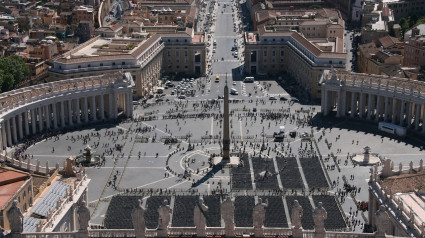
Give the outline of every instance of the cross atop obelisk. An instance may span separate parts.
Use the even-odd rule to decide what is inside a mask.
[[[229,92],[227,84],[227,72],[226,75],[226,80],[224,90],[224,103],[223,124],[223,145],[222,158],[222,162],[227,163],[231,162],[230,161],[230,146],[229,125]]]

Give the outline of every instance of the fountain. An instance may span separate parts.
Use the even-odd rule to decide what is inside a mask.
[[[363,166],[369,165],[373,165],[379,162],[380,161],[379,157],[375,154],[370,153],[371,149],[369,146],[367,146],[363,148],[363,152],[362,155],[355,155],[353,158],[353,162],[359,165],[365,165]]]
[[[89,167],[98,165],[99,164],[101,159],[100,156],[101,155],[94,154],[94,152],[90,146],[88,143],[84,149],[85,152],[82,154],[77,156],[75,162],[76,160],[76,164],[80,164],[85,167]]]

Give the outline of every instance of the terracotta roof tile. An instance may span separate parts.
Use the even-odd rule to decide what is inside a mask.
[[[16,182],[5,185],[0,186],[0,208],[3,209],[14,195],[21,187],[25,182],[26,181],[20,181]]]
[[[417,173],[411,174],[404,174],[396,176],[389,177],[382,180],[384,186],[386,186],[390,189],[391,189],[393,193],[397,193],[399,192],[403,193],[410,192],[414,191],[416,189],[421,190],[425,190],[425,171],[422,171]]]

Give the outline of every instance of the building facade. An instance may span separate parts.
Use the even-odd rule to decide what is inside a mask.
[[[405,127],[410,131],[421,134],[425,134],[425,96],[421,89],[425,87],[425,83],[421,81],[377,75],[371,75],[347,72],[345,71],[336,72],[333,68],[331,72],[327,71],[324,72],[321,80],[322,88],[321,106],[323,115],[327,115],[335,111],[337,117],[342,117],[366,119],[377,122],[387,122]]]
[[[408,39],[405,45],[405,50],[404,65],[407,66],[418,66],[424,69],[425,65],[425,36],[420,36],[414,35]]]
[[[293,31],[289,32],[269,32],[264,30],[257,33],[246,33],[245,38],[245,63],[244,68],[246,73],[250,75],[266,75],[267,73],[273,75],[280,75],[284,73],[288,73],[292,77],[311,94],[312,98],[320,98],[321,92],[319,81],[324,70],[332,66],[340,68],[345,68],[346,57],[346,53],[329,52],[322,50],[299,33]]]
[[[35,135],[49,130],[53,130],[101,121],[116,119],[121,114],[127,117],[132,116],[132,88],[134,84],[130,73],[115,75],[104,75],[56,81],[51,83],[37,85],[15,90],[0,94],[0,99],[2,106],[0,116],[0,143],[2,151],[7,147],[12,146],[25,139],[29,135]]]

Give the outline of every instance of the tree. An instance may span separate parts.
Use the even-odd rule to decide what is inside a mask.
[[[403,34],[409,29],[409,21],[404,18],[402,18],[399,20],[399,24],[402,30]]]
[[[15,55],[7,57],[0,57],[0,88],[2,92],[8,91],[13,89],[16,85],[23,81],[29,73],[29,69],[24,60],[18,56]]]

